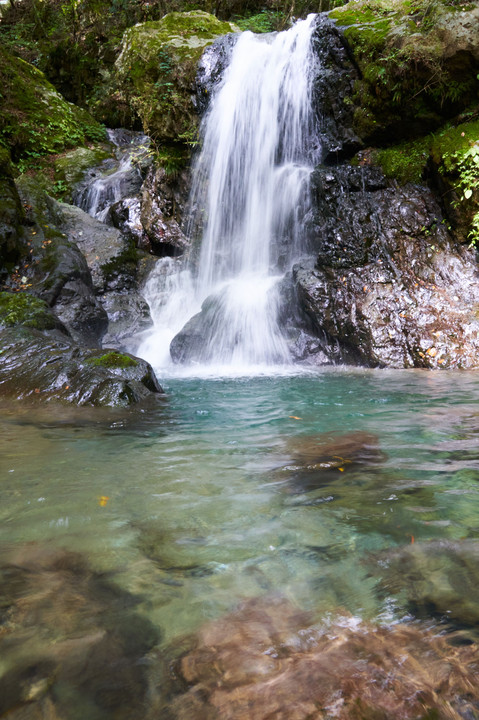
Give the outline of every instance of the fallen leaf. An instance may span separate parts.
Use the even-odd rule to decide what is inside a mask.
[[[109,499],[109,497],[107,496],[101,496],[99,499],[99,504],[101,507],[105,507],[106,506]]]

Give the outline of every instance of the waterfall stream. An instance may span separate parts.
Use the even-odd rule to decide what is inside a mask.
[[[228,67],[210,102],[210,108],[201,126],[202,148],[195,164],[190,202],[191,211],[190,228],[203,227],[199,260],[177,281],[168,280],[167,263],[157,272],[160,282],[149,284],[147,298],[153,310],[156,331],[142,343],[139,353],[158,368],[164,363],[167,337],[171,340],[192,316],[184,333],[193,330],[187,342],[194,345],[189,357],[201,365],[227,366],[232,369],[290,363],[290,354],[278,321],[278,283],[302,250],[302,227],[309,200],[309,178],[314,162],[311,139],[314,131],[311,92],[314,62],[311,50],[311,38],[317,16],[311,15],[285,32],[261,36],[246,32],[238,38]],[[165,292],[165,282],[170,286],[169,297]]]

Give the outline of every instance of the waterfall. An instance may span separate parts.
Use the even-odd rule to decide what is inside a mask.
[[[233,49],[230,63],[212,97],[209,110],[201,125],[202,149],[195,164],[190,202],[191,211],[190,228],[202,228],[199,256],[191,270],[193,276],[192,291],[186,300],[184,286],[176,291],[183,296],[176,329],[170,305],[178,305],[176,296],[161,304],[153,314],[158,340],[165,341],[161,326],[170,324],[171,337],[180,330],[171,347],[173,357],[178,361],[237,367],[290,363],[290,355],[278,318],[278,285],[281,278],[301,252],[303,219],[308,210],[310,173],[315,159],[312,155],[314,128],[311,98],[314,61],[310,44],[316,17],[312,15],[283,32],[267,35],[241,34]],[[149,339],[138,351],[158,368],[153,341]],[[181,331],[185,314],[195,315]]]

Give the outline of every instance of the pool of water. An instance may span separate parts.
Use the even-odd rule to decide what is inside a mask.
[[[479,376],[475,373],[350,370],[337,368],[297,375],[232,378],[171,378],[165,381],[166,400],[153,410],[125,415],[26,410],[4,405],[0,422],[0,545],[4,559],[20,548],[46,546],[80,553],[97,575],[108,575],[111,586],[135,599],[135,612],[157,631],[158,647],[171,646],[187,633],[233,609],[241,600],[277,594],[319,617],[339,610],[367,619],[402,618],[411,612],[411,597],[399,581],[384,582],[390,553],[433,541],[472,541],[479,536]],[[6,672],[31,650],[36,624],[30,620],[23,648],[20,633],[12,647],[7,641],[0,655],[0,671]]]

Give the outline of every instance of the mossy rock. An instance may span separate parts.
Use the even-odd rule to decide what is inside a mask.
[[[0,120],[0,146],[9,147],[13,162],[23,168],[34,162],[36,158],[52,153],[62,152],[67,148],[83,145],[89,140],[99,141],[106,139],[106,130],[85,111],[67,102],[46,79],[42,72],[32,65],[16,57],[10,55],[0,47],[0,91],[3,105]]]
[[[415,0],[356,0],[332,11],[329,16],[341,27],[363,77],[356,82],[353,100],[356,106],[355,119],[355,131],[367,142],[387,143],[393,135],[398,140],[411,138],[437,129],[448,119],[458,114],[477,99],[479,91],[479,36],[476,30],[479,19],[479,9],[476,4],[460,4],[454,0]]]
[[[205,12],[197,10],[183,13],[175,12],[165,15],[160,21],[143,23],[130,28],[124,33],[121,53],[116,62],[117,77],[121,91],[137,111],[146,132],[158,143],[193,142],[196,138],[198,120],[193,98],[197,63],[206,47],[218,37],[238,30],[232,23],[218,21],[216,17]]]
[[[61,324],[51,311],[46,302],[25,292],[12,293],[8,292],[0,292],[0,328],[19,326],[21,325],[29,328],[33,328],[41,331],[45,330],[62,329]]]

